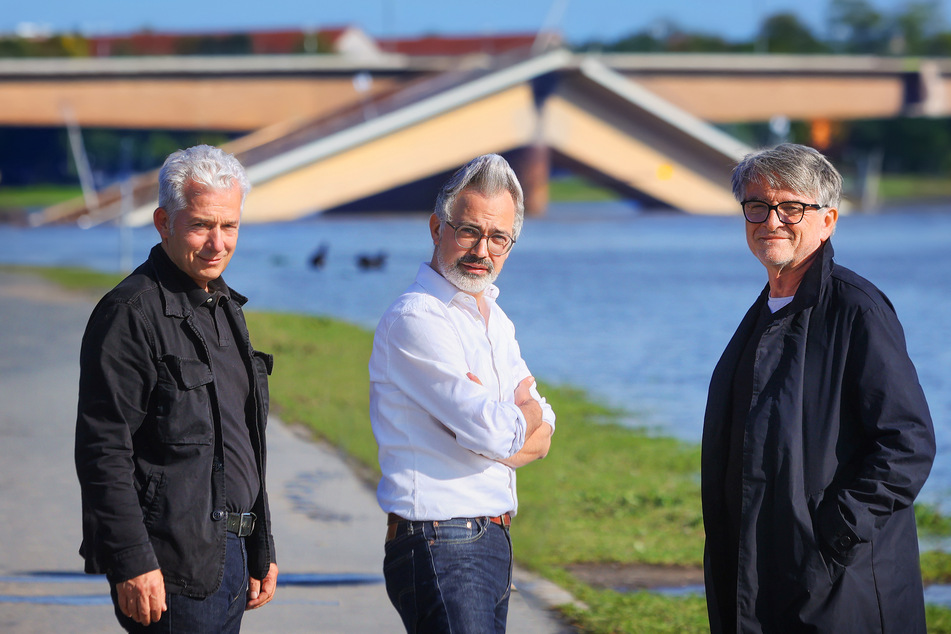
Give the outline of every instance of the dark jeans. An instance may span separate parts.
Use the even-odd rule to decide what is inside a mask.
[[[385,545],[384,573],[388,596],[400,615],[408,633],[484,634],[505,632],[512,577],[512,549],[508,529],[490,522],[487,518],[459,518],[440,522],[400,522],[395,539]]]
[[[247,559],[244,539],[228,532],[226,546],[226,557],[222,581],[218,591],[204,599],[196,599],[176,594],[166,594],[166,601],[168,609],[159,620],[146,627],[123,615],[117,606],[117,589],[112,584],[112,596],[116,614],[120,624],[130,633],[205,634],[238,634],[247,601],[248,576]]]

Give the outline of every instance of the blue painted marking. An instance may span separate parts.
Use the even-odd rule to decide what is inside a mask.
[[[301,586],[331,586],[354,585],[370,585],[381,584],[385,582],[384,577],[377,575],[351,574],[328,574],[306,573],[279,573],[276,585]]]
[[[651,592],[667,596],[677,597],[694,596],[703,596],[705,592],[704,585],[687,585],[689,586],[677,587],[659,587],[653,588],[649,591]]]
[[[352,574],[283,573],[278,576],[278,585],[303,587],[332,586],[373,585],[385,583],[381,575]],[[44,584],[85,583],[108,584],[104,575],[89,575],[81,572],[63,571],[35,571],[12,576],[0,576],[0,584]],[[29,596],[17,595],[0,595],[0,603],[48,605],[89,606],[113,605],[109,594],[92,595],[33,595]],[[311,605],[340,606],[336,601],[309,601],[305,599],[288,602]]]
[[[11,603],[45,605],[89,606],[93,606],[112,605],[112,599],[107,595],[60,595],[32,596],[0,595],[0,603]]]
[[[103,583],[107,583],[105,575],[92,575],[79,572],[27,572],[14,576],[4,576],[0,577],[0,583]]]
[[[303,605],[312,606],[335,607],[340,607],[339,601],[306,600],[307,599],[293,600],[284,600],[277,598],[270,603],[273,605]]]

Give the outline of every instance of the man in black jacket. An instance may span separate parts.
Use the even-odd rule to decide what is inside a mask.
[[[924,606],[913,502],[929,473],[936,450],[932,421],[894,309],[888,299],[868,281],[834,262],[830,238],[835,230],[842,182],[839,174],[823,155],[808,147],[787,144],[748,155],[733,171],[733,193],[742,204],[749,247],[766,269],[769,282],[739,326],[714,371],[708,397],[702,445],[702,500],[706,539],[704,569],[711,632],[925,632]]]
[[[101,300],[91,316],[83,339],[75,456],[82,493],[83,542],[80,550],[89,573],[106,573],[119,621],[128,631],[197,632],[238,632],[244,610],[262,606],[272,598],[278,576],[265,487],[265,436],[271,356],[253,350],[241,306],[247,301],[220,278],[235,250],[242,206],[250,186],[240,162],[215,147],[199,146],[171,154],[160,171],[159,205],[152,218],[162,240],[139,267]]]

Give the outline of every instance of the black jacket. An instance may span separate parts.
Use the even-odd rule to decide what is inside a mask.
[[[737,363],[768,295],[768,286],[750,309],[721,357],[711,380],[702,441],[702,499],[706,538],[704,568],[712,633],[720,632],[735,619],[720,614],[717,598],[735,583],[737,632],[925,632],[924,609],[913,502],[929,473],[936,450],[932,422],[915,370],[907,354],[903,332],[890,301],[868,281],[833,262],[833,248],[828,242],[807,272],[791,304],[777,312],[758,343],[753,368],[753,396],[746,421],[742,455],[742,505],[737,579],[729,578],[723,492],[732,411],[731,388]]]
[[[201,598],[218,589],[225,557],[226,528],[220,512],[225,510],[222,440],[214,369],[186,294],[194,285],[157,244],[145,262],[100,301],[90,317],[82,343],[75,459],[82,492],[83,542],[80,551],[86,562],[86,573],[106,573],[112,581],[122,581],[161,567],[168,591]],[[241,332],[241,354],[249,371],[254,402],[253,421],[249,421],[260,477],[260,492],[252,510],[258,517],[254,533],[246,539],[249,570],[253,577],[263,579],[275,557],[265,485],[265,430],[268,407],[267,379],[272,365],[271,356],[253,350],[241,308],[247,299],[231,290],[232,301],[224,303]]]

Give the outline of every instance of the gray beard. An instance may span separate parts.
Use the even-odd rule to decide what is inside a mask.
[[[472,294],[478,294],[483,292],[496,280],[498,275],[493,264],[488,260],[479,262],[487,265],[487,274],[480,276],[473,275],[461,267],[460,263],[466,256],[451,264],[447,263],[444,259],[441,252],[437,249],[436,256],[440,274],[461,291]]]

